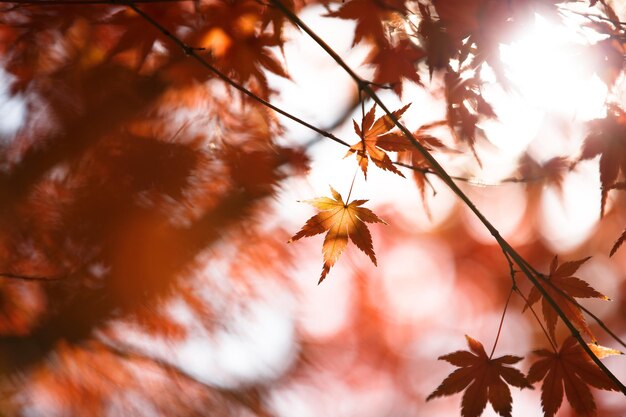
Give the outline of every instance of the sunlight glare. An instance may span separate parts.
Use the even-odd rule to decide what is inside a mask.
[[[591,60],[583,54],[583,45],[590,42],[590,35],[582,32],[575,25],[575,21],[568,24],[555,24],[536,14],[535,26],[517,41],[509,45],[501,45],[501,55],[514,89],[532,106],[544,111],[586,120],[603,116],[605,99],[607,92],[605,84],[593,73],[594,69],[590,65]]]

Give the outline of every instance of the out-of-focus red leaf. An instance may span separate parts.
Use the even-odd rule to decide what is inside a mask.
[[[379,84],[389,84],[395,93],[401,96],[402,92],[402,83],[403,79],[410,80],[421,85],[421,80],[417,72],[416,66],[417,62],[425,56],[425,52],[408,39],[401,39],[395,45],[387,44],[377,46],[376,45],[366,60],[376,67],[373,82]]]
[[[285,78],[289,77],[285,69],[270,48],[275,47],[282,47],[283,42],[280,36],[282,28],[282,21],[273,9],[251,0],[233,2],[212,2],[201,7],[200,15],[203,19],[190,36],[189,43],[197,47],[202,47],[209,51],[216,66],[228,75],[242,83],[252,83],[250,87],[264,97],[268,97],[269,88],[264,71],[268,71]],[[268,32],[267,27],[270,21],[274,22],[278,25],[273,27],[273,32]]]
[[[570,169],[571,163],[566,157],[554,157],[542,163],[537,162],[528,155],[524,155],[520,162],[519,173],[521,178],[525,180],[528,187],[533,187],[538,184],[542,186],[547,185],[553,186],[560,193],[565,175]]]
[[[589,122],[590,132],[586,138],[581,153],[580,160],[590,159],[600,155],[599,169],[602,189],[601,206],[601,213],[604,214],[604,210],[609,191],[615,184],[618,180],[618,176],[621,171],[623,177],[626,175],[626,113],[619,107],[615,105],[611,105],[606,118],[602,119],[597,119]]]
[[[466,78],[462,78],[460,74],[450,71],[445,76],[445,92],[447,103],[447,110],[446,115],[448,123],[458,140],[467,144],[474,153],[474,145],[477,138],[477,132],[480,128],[477,125],[480,117],[495,118],[497,116],[491,105],[483,98],[480,90],[481,82],[477,76]],[[478,161],[478,155],[475,154]]]
[[[386,0],[382,1],[374,0],[349,0],[342,5],[337,11],[328,13],[327,16],[357,21],[353,45],[357,44],[362,40],[367,39],[372,41],[378,45],[384,45],[388,43],[384,29],[385,22],[389,20],[390,15],[395,12],[402,12],[406,10],[405,4],[405,0]]]

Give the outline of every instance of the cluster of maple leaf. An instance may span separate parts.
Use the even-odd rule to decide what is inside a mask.
[[[508,385],[532,389],[532,384],[543,380],[541,399],[544,416],[553,417],[561,406],[564,392],[569,402],[578,415],[585,416],[596,415],[596,407],[589,386],[599,389],[616,391],[620,389],[594,364],[587,354],[573,337],[566,338],[558,351],[542,349],[534,351],[535,355],[540,357],[531,367],[527,376],[511,366],[524,358],[509,354],[495,359],[487,355],[482,344],[478,341],[466,336],[470,351],[457,351],[438,358],[460,368],[447,376],[438,388],[428,396],[427,400],[464,391],[461,407],[461,414],[465,417],[476,417],[481,415],[489,401],[495,411],[502,416],[510,417],[512,409],[512,397]],[[621,352],[591,344],[596,355],[601,358],[611,355],[619,354]]]
[[[526,376],[516,369],[509,366],[521,361],[522,357],[508,355],[493,359],[487,355],[481,343],[466,335],[467,341],[471,351],[458,351],[438,358],[461,368],[449,375],[427,399],[454,394],[464,390],[461,413],[465,417],[476,417],[481,415],[488,402],[492,404],[494,411],[503,416],[511,416],[512,398],[507,384],[520,388],[532,388],[532,384],[543,380],[541,388],[541,402],[545,417],[553,417],[561,406],[564,391],[568,401],[577,414],[583,416],[596,415],[596,406],[589,387],[619,392],[620,387],[595,364],[574,337],[568,336],[557,351],[557,339],[555,335],[557,316],[555,309],[540,293],[537,287],[533,287],[526,301],[525,310],[541,299],[543,315],[553,350],[540,349],[533,352],[539,358],[531,367]],[[585,320],[578,304],[573,297],[608,299],[579,278],[572,276],[588,258],[558,265],[556,256],[551,263],[544,290],[578,329],[593,342],[587,345],[598,359],[613,355],[621,355],[620,351],[598,345]]]
[[[139,326],[147,335],[182,341],[189,331],[166,311],[165,300],[182,302],[201,319],[206,333],[224,325],[225,307],[263,296],[256,278],[269,270],[282,287],[290,287],[282,271],[290,255],[282,244],[289,234],[280,227],[267,231],[262,224],[268,203],[284,179],[308,170],[306,151],[296,146],[277,145],[282,126],[264,105],[277,96],[268,84],[267,72],[290,78],[279,56],[286,41],[285,26],[297,24],[281,9],[297,12],[309,4],[326,7],[326,17],[355,21],[354,42],[371,48],[365,63],[374,68],[367,85],[373,92],[388,88],[401,98],[406,81],[426,86],[426,77],[441,79],[446,115],[407,134],[397,125],[411,104],[377,117],[375,104],[353,124],[358,140],[346,150],[366,179],[370,165],[403,177],[403,169],[410,169],[419,192],[425,198],[431,175],[439,175],[425,152],[470,153],[480,162],[475,144],[481,139],[480,121],[498,116],[482,93],[481,68],[489,66],[504,87],[509,83],[498,49],[537,14],[559,20],[560,1],[552,0],[435,0],[257,1],[253,0],[64,2],[34,1],[2,2],[0,14],[0,53],[11,96],[26,101],[28,110],[22,127],[13,137],[0,141],[0,271],[5,271],[0,288],[0,372],[15,385],[17,371],[35,394],[0,403],[0,411],[10,415],[24,414],[23,404],[37,401],[41,386],[69,403],[58,415],[109,415],[105,400],[128,388],[150,400],[162,415],[206,415],[207,404],[222,415],[270,415],[265,403],[267,382],[232,389],[210,386],[161,359],[123,348],[124,336],[114,324]],[[535,350],[538,359],[526,375],[512,366],[523,358],[509,355],[493,359],[479,342],[467,336],[470,351],[459,351],[440,357],[457,367],[427,399],[463,392],[461,415],[479,417],[489,402],[500,416],[511,416],[512,400],[509,385],[525,389],[542,380],[541,401],[545,417],[555,416],[565,396],[579,416],[595,416],[596,406],[589,387],[617,391],[624,389],[592,360],[578,338],[568,337],[557,347],[557,311],[590,343],[586,346],[599,359],[620,352],[599,346],[576,298],[608,298],[573,274],[590,258],[559,264],[555,256],[546,275],[535,273],[540,286],[530,288],[524,311],[541,301],[546,337],[553,350]],[[604,118],[590,122],[589,133],[578,158],[556,157],[544,163],[522,160],[520,173],[542,178],[542,184],[559,186],[565,174],[583,160],[599,157],[602,213],[609,210],[609,195],[626,189],[626,112],[614,102]],[[290,241],[324,233],[321,283],[351,241],[376,264],[377,260],[368,224],[386,222],[348,192],[346,199],[331,187],[331,196],[305,201],[319,210]],[[610,88],[623,71],[623,25],[608,1],[591,0],[588,5],[604,17],[585,24],[608,37],[588,47],[598,65],[596,73]],[[404,362],[379,340],[383,321],[368,306],[360,305],[362,334],[349,335],[365,348],[379,349],[392,370]],[[227,271],[209,271],[200,291],[189,280],[194,271],[229,261]],[[303,353],[292,366],[309,373],[313,347],[303,343]],[[175,380],[190,399],[172,396],[167,384]],[[456,148],[435,136],[435,130],[449,129]],[[137,380],[138,368],[153,375],[148,385]],[[626,229],[611,248],[612,256],[626,239]],[[539,247],[532,261],[545,261],[547,250]],[[201,295],[207,292],[217,294],[219,304]],[[225,290],[222,274],[231,279]],[[294,371],[286,380],[301,377]]]

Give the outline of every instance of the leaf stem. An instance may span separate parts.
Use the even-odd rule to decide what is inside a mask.
[[[490,354],[489,359],[491,359],[492,358],[496,348],[501,332],[503,325],[504,320],[513,292],[516,288],[516,286],[512,285],[506,300],[505,304],[500,321],[496,337]]]
[[[346,205],[349,203],[351,194],[352,192],[356,177],[357,177],[359,167],[357,165],[349,190],[345,203]]]

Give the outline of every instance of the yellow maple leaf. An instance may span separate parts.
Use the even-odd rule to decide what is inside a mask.
[[[369,230],[365,223],[386,223],[370,210],[360,206],[369,200],[355,200],[351,202],[344,202],[341,195],[337,191],[330,187],[333,198],[322,197],[304,201],[320,210],[317,214],[310,218],[301,229],[288,242],[293,242],[302,238],[316,235],[328,231],[325,237],[322,249],[324,261],[323,268],[318,284],[324,280],[330,269],[338,259],[348,244],[348,237],[361,250],[367,255],[376,266],[377,263]]]

